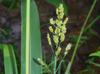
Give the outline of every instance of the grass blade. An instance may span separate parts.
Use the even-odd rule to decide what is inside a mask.
[[[30,50],[31,48],[30,53],[30,60],[31,58],[30,62],[31,70],[31,74],[41,74],[42,73],[41,68],[42,67],[38,65],[34,62],[33,61],[32,59],[33,57],[37,59],[38,58],[42,58],[42,53],[41,42],[40,29],[40,24],[39,17],[36,4],[34,0],[32,5],[31,3],[31,9],[32,7],[30,14],[31,12],[31,17],[30,22],[31,20],[30,25],[31,23],[30,32]]]
[[[21,53],[21,74],[41,74],[42,72],[41,66],[40,66],[32,60],[34,59],[32,58],[38,59],[36,58],[41,58],[42,54],[41,47],[41,43],[40,30],[40,26],[39,28],[40,24],[39,17],[36,4],[34,0],[33,1],[31,0],[22,0],[21,14],[22,20],[22,27],[21,38],[22,36],[21,41],[22,42],[21,45],[22,43],[21,50],[22,48]]]
[[[10,48],[9,45],[5,44],[2,45],[4,59],[4,62],[5,74],[18,74],[18,72],[16,60],[15,55],[13,49],[13,48],[10,44]]]
[[[8,45],[9,47],[9,49],[12,61],[14,72],[14,74],[18,74],[17,62],[16,58],[13,47],[12,45]]]
[[[3,49],[4,61],[5,73],[6,74],[13,74],[13,69],[12,62],[10,57],[12,56],[10,56],[9,47],[7,45],[3,45]]]
[[[90,54],[89,56],[91,57],[95,56],[93,57],[99,57],[100,59],[100,51],[96,51],[96,52]]]

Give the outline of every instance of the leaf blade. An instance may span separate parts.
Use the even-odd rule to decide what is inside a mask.
[[[32,2],[31,0],[30,6],[31,10],[30,11],[29,19],[28,19],[29,21],[27,25],[26,22],[26,17],[27,19],[26,10],[26,4],[25,0],[23,0],[21,10],[22,24],[21,40],[22,45],[21,48],[22,49],[21,52],[21,73],[23,74],[27,74],[25,71],[26,71],[26,64],[30,64],[28,65],[29,67],[29,72],[28,74],[40,74],[42,73],[41,67],[34,62],[33,59],[33,58],[37,59],[37,58],[42,56],[41,45],[40,29],[39,25],[40,27],[39,18],[37,7],[36,4],[34,0]],[[29,63],[27,62],[26,61],[26,57],[29,58]],[[27,38],[30,38],[26,41],[27,36],[26,33],[30,36]],[[28,44],[29,45],[28,49],[26,49],[26,45]],[[29,26],[30,29],[26,29],[29,28],[26,26]],[[29,54],[29,57],[27,57],[27,54]],[[27,52],[28,51],[30,52]]]

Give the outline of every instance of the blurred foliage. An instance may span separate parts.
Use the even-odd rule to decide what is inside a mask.
[[[1,3],[7,7],[7,8],[12,9],[16,8],[17,4],[18,4],[19,0],[0,0],[0,4]]]
[[[80,46],[92,37],[94,36],[98,37],[99,36],[95,33],[97,32],[94,32],[93,28],[96,24],[96,20],[97,22],[100,18],[100,15],[98,16],[94,19],[92,19],[91,23],[87,25],[85,29],[84,28],[83,36],[81,38],[81,42],[80,40],[79,46]],[[73,34],[75,35],[70,35],[69,38],[71,41],[71,42],[75,44],[78,38],[78,35]]]
[[[100,51],[96,51],[96,52],[90,54],[89,56],[90,56],[93,57],[91,56],[99,57],[100,59]]]
[[[11,32],[12,30],[10,26],[5,25],[3,28],[0,28],[0,43],[6,43],[10,41],[8,40],[12,38]]]
[[[96,63],[96,60],[100,59],[100,47],[99,47],[96,49],[97,51],[89,54],[89,58],[90,57],[87,61],[89,64],[94,65],[97,67],[100,67],[100,63]]]
[[[77,74],[97,74],[94,69],[90,66],[88,65],[84,70],[80,70]]]

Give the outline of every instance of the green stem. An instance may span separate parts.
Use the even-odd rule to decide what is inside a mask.
[[[58,57],[54,56],[54,74],[56,74],[56,70],[57,62],[57,58]]]
[[[77,41],[75,46],[73,54],[70,62],[69,63],[65,72],[65,74],[69,74],[71,67],[75,57],[76,53],[78,49],[78,46],[80,42],[81,38],[85,28],[89,18],[90,17],[93,10],[96,4],[97,0],[94,0],[94,1],[89,12],[85,21],[83,24],[82,28]]]
[[[63,61],[66,56],[67,55],[64,55],[57,68],[56,71],[57,72],[61,66],[61,65]]]
[[[51,74],[52,72],[49,68],[47,64],[45,66],[46,70],[47,68],[48,73],[50,73]]]

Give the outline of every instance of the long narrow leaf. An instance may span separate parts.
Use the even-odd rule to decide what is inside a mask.
[[[11,57],[10,55],[9,48],[7,45],[3,45],[3,49],[4,61],[5,73],[6,74],[13,74],[13,68],[11,60],[10,56]]]
[[[21,74],[25,74],[25,70],[26,66],[25,63],[26,63],[25,59],[26,60],[25,56],[26,50],[25,49],[26,43],[25,45],[26,39],[26,35],[25,37],[26,33],[26,23],[25,25],[26,21],[25,23],[26,19],[25,21],[26,15],[26,0],[22,0],[21,5],[21,20],[22,18],[21,22],[22,26],[21,27]]]
[[[90,57],[95,56],[96,57],[100,57],[100,51],[95,51],[97,52],[92,53],[89,55]]]
[[[5,44],[2,45],[4,59],[4,62],[5,74],[18,74],[18,72],[16,60],[15,55],[13,49],[13,48],[10,44],[10,48],[9,45]]]
[[[41,47],[41,43],[40,30],[40,26],[39,28],[40,24],[39,17],[36,4],[34,0],[33,1],[31,0],[22,0],[21,5],[22,5],[21,10],[22,23],[22,27],[21,38],[22,36],[21,41],[21,74],[41,74],[42,72],[41,66],[40,66],[32,60],[34,59],[32,58],[38,59],[36,58],[41,58],[42,54]]]
[[[33,61],[32,59],[33,57],[37,59],[38,58],[42,58],[42,52],[41,48],[42,50],[41,46],[41,42],[40,29],[40,24],[39,17],[37,9],[37,7],[34,0],[33,0],[33,4],[31,4],[31,10],[30,14],[31,12],[31,17],[30,22],[31,20],[30,25],[31,23],[30,32],[30,50],[31,48],[30,53],[31,61],[30,59],[31,63],[30,61],[31,70],[31,74],[41,74],[42,73],[41,68],[41,66],[40,66]]]
[[[14,74],[18,74],[18,71],[17,62],[14,50],[12,45],[7,45],[9,46],[9,50],[11,57],[12,65],[13,63]]]

